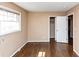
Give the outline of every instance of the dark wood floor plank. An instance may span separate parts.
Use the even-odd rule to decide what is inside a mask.
[[[54,39],[51,39],[50,42],[30,42],[25,45],[20,51],[16,53],[13,57],[40,57],[38,56],[43,57],[77,57],[77,56],[73,51],[73,46],[65,43],[56,43]]]

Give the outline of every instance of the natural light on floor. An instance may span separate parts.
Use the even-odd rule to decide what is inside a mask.
[[[39,51],[38,56],[39,57],[44,57],[45,56],[45,52]]]

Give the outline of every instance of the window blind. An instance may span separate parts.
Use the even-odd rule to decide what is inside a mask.
[[[0,9],[0,36],[3,35],[11,33],[18,31],[22,30],[21,29],[20,16],[20,14],[13,12],[3,9]]]

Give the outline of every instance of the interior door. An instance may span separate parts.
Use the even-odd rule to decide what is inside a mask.
[[[55,38],[56,42],[61,42],[68,43],[68,20],[66,16],[57,16],[55,20]]]

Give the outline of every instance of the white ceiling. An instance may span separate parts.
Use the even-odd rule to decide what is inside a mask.
[[[67,11],[78,4],[79,4],[79,2],[14,2],[15,4],[21,7],[30,12],[63,12]]]

